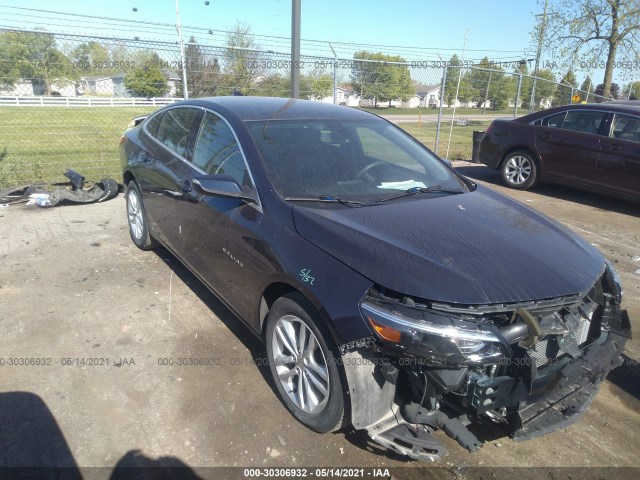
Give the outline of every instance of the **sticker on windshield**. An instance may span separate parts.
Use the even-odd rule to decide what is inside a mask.
[[[403,190],[407,190],[413,188],[426,188],[426,185],[424,183],[412,180],[406,180],[408,181],[390,182],[383,182],[376,188],[384,189]]]

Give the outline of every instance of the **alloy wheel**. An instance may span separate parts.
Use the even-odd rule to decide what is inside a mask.
[[[530,177],[532,172],[532,168],[531,161],[526,157],[522,155],[517,155],[510,158],[507,162],[505,173],[505,176],[508,181],[516,185],[524,184]]]
[[[307,414],[315,414],[321,412],[328,402],[330,387],[329,371],[326,359],[315,335],[301,319],[293,315],[285,315],[277,321],[272,338],[272,358],[278,378],[286,394],[298,409]]]

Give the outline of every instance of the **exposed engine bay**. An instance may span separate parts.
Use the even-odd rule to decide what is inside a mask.
[[[346,369],[347,376],[356,386],[351,392],[353,425],[366,429],[373,440],[387,448],[419,460],[434,460],[448,453],[433,432],[441,429],[469,451],[477,450],[484,442],[474,433],[479,425],[490,423],[518,442],[530,439],[573,424],[585,412],[610,370],[621,364],[621,354],[631,334],[628,313],[620,308],[621,287],[613,269],[608,267],[587,292],[565,297],[512,304],[469,306],[439,304],[405,296],[379,287],[370,290],[361,303],[361,310],[375,333],[364,348],[343,349],[344,360],[359,354],[371,364],[369,369]],[[363,400],[357,393],[357,386],[373,387],[371,378],[377,387],[377,399]]]

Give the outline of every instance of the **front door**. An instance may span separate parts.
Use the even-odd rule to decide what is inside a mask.
[[[188,265],[242,318],[249,320],[253,306],[248,297],[251,285],[252,261],[255,235],[262,217],[262,211],[259,205],[239,199],[197,194],[190,186],[194,177],[205,174],[224,174],[232,176],[245,191],[256,191],[242,152],[233,130],[221,117],[206,110],[198,133],[191,167],[180,180],[183,187],[183,193],[176,203],[176,215],[181,234],[175,249]]]
[[[597,162],[596,173],[594,177],[594,184],[603,188],[616,191],[621,194],[640,196],[640,117],[615,113],[613,120],[610,137],[602,139],[602,145],[600,155]]]

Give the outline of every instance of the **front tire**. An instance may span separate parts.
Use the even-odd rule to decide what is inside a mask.
[[[338,430],[343,426],[345,407],[345,396],[336,360],[340,356],[330,346],[331,339],[321,331],[319,322],[312,306],[302,295],[292,294],[280,298],[274,303],[267,317],[266,334],[266,341],[270,370],[281,400],[296,419],[312,430],[322,433]]]
[[[126,190],[126,201],[127,215],[130,235],[132,240],[137,247],[143,250],[150,250],[157,246],[157,242],[151,237],[148,226],[146,214],[144,207],[140,190],[136,182],[132,180],[128,184]]]
[[[537,164],[530,153],[522,150],[518,150],[507,155],[501,166],[501,176],[505,184],[512,188],[520,190],[526,190],[534,186],[538,181],[539,176]]]

